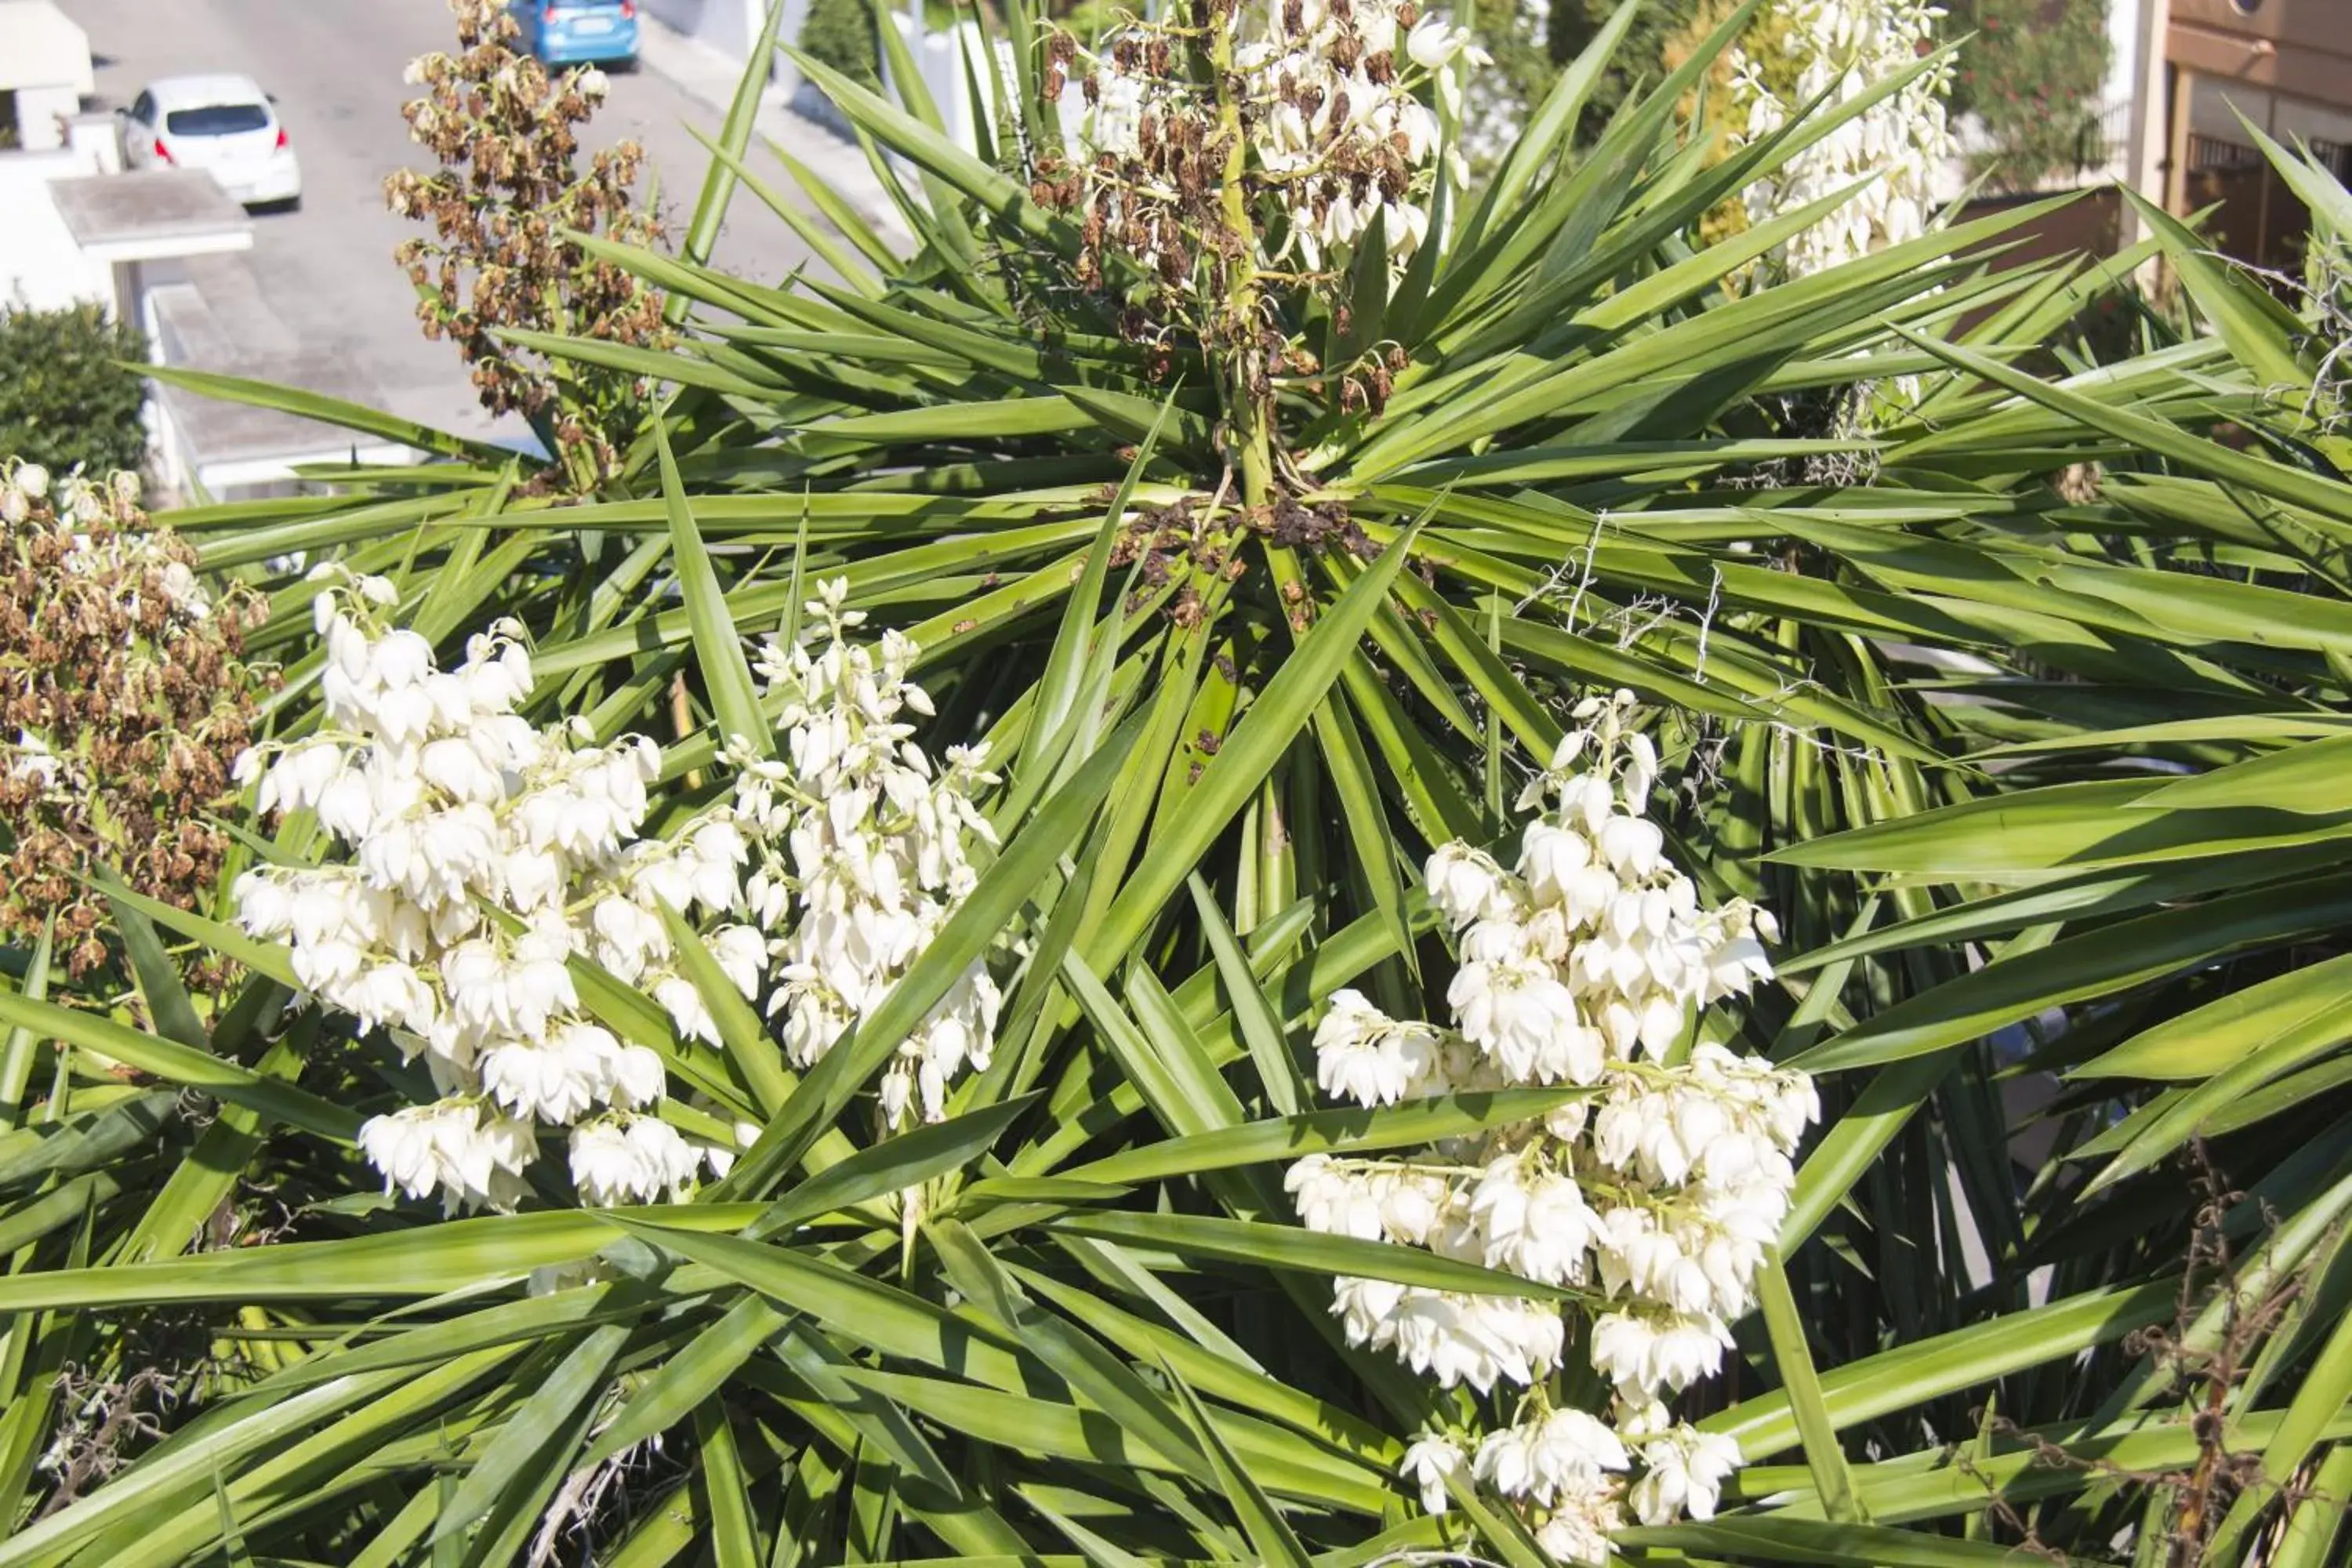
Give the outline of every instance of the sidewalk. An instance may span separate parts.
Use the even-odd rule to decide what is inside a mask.
[[[772,84],[763,93],[750,153],[761,155],[760,138],[773,140],[825,183],[897,248],[911,248],[913,239],[896,205],[875,175],[863,150],[831,126],[796,111],[784,91]],[[706,43],[679,33],[645,9],[639,12],[639,54],[643,66],[656,72],[711,110],[713,136],[734,100],[743,64]],[[787,195],[798,195],[788,177],[771,161],[760,176]],[[757,202],[756,197],[739,190],[731,202]],[[746,158],[757,172],[764,156]]]

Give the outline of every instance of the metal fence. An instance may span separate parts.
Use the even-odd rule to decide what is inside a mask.
[[[2190,172],[2227,171],[2259,167],[2263,161],[2258,149],[2251,145],[2192,132],[2188,138],[2188,165]]]

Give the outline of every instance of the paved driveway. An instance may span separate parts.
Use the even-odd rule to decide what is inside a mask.
[[[390,256],[410,227],[383,210],[382,179],[399,166],[426,167],[398,111],[412,92],[400,79],[407,59],[455,42],[443,0],[63,0],[64,7],[89,33],[101,108],[126,105],[148,79],[182,72],[227,70],[247,73],[272,93],[303,166],[305,198],[299,212],[257,216],[255,247],[247,258],[267,301],[302,345],[300,369],[316,389],[373,404],[414,419],[475,433],[489,427],[451,347],[424,341],[413,317],[413,294]],[[708,156],[685,126],[714,135],[719,114],[651,69],[614,75],[607,107],[586,130],[590,147],[633,135],[646,146],[665,210],[677,228],[690,211]],[[753,197],[739,192],[718,251],[720,263],[772,281],[806,258],[798,238]]]

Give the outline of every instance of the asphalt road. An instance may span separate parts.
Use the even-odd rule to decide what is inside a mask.
[[[257,215],[250,263],[266,299],[300,342],[308,365],[330,359],[342,384],[314,387],[445,427],[478,434],[491,428],[450,345],[425,342],[413,316],[414,296],[391,255],[411,226],[384,211],[381,182],[397,167],[427,167],[424,150],[411,142],[399,109],[414,92],[400,79],[409,58],[455,43],[444,0],[63,0],[63,8],[88,31],[97,67],[98,109],[126,106],[151,78],[196,71],[241,71],[272,93],[302,166],[306,194],[299,212]],[[607,105],[583,133],[590,147],[633,136],[646,147],[661,208],[677,231],[690,211],[708,157],[686,126],[714,134],[719,114],[650,68],[614,75]],[[773,215],[746,194],[737,195],[715,259],[770,282],[805,259],[805,248]]]

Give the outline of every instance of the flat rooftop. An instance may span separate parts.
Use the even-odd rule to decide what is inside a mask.
[[[338,350],[306,346],[267,300],[257,278],[244,258],[232,254],[189,257],[181,266],[187,280],[160,285],[150,292],[166,363],[317,391],[373,406],[378,390],[355,373],[349,354]],[[255,459],[329,460],[382,446],[376,438],[275,410],[215,398],[159,383],[158,393],[194,453],[206,464]]]
[[[47,187],[59,215],[77,243],[94,259],[138,259],[202,251],[248,248],[252,241],[252,222],[242,207],[225,194],[208,173],[189,169],[154,169],[53,181]]]

